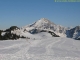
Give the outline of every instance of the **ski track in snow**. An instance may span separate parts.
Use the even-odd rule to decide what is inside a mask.
[[[59,37],[57,38],[47,38],[35,40],[18,40],[16,41],[18,42],[14,41],[16,43],[11,42],[13,41],[8,41],[4,42],[4,40],[3,43],[5,43],[2,45],[1,43],[0,46],[2,46],[0,49],[0,60],[80,60],[80,41],[71,39],[69,38],[65,38]],[[7,45],[8,46],[4,45],[6,43],[9,43],[10,45],[11,46]]]

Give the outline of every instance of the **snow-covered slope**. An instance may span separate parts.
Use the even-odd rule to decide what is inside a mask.
[[[14,40],[0,41],[0,60],[80,60],[80,41],[79,40],[75,40],[68,38],[59,37],[53,38],[45,37],[42,39],[32,40],[31,38],[30,40],[24,39]],[[40,33],[39,36],[41,35]]]
[[[53,36],[49,33],[47,32],[41,32],[37,34],[32,34],[28,32],[23,32],[23,30],[16,30],[11,32],[13,33],[21,36],[28,37],[31,39],[42,39],[44,37],[49,37],[49,38]]]

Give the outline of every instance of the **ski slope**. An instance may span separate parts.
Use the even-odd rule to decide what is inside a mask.
[[[80,41],[78,40],[74,40],[69,38],[57,37],[47,38],[47,37],[43,39],[34,39],[36,40],[29,39],[31,40],[24,39],[14,40],[0,41],[0,60],[80,60]]]

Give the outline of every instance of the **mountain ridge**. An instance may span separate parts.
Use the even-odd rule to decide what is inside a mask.
[[[73,28],[69,29],[60,25],[58,25],[45,18],[42,18],[37,21],[33,23],[28,25],[21,28],[16,27],[19,29],[10,30],[9,28],[9,31],[13,34],[15,34],[21,36],[25,36],[27,34],[36,34],[41,32],[44,31],[42,32],[47,32],[51,34],[52,36],[56,36],[65,37],[72,38],[76,39],[79,38],[80,34],[80,26],[77,26]],[[26,36],[27,37],[29,35]]]

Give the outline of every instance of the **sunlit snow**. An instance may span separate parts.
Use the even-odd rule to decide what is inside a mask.
[[[71,38],[56,37],[50,37],[52,36],[46,33],[39,33],[41,34],[37,34],[33,36],[35,39],[24,39],[12,40],[0,41],[0,60],[80,60],[80,42],[79,40],[69,39]],[[39,38],[35,38],[34,36],[38,37],[39,35]]]

